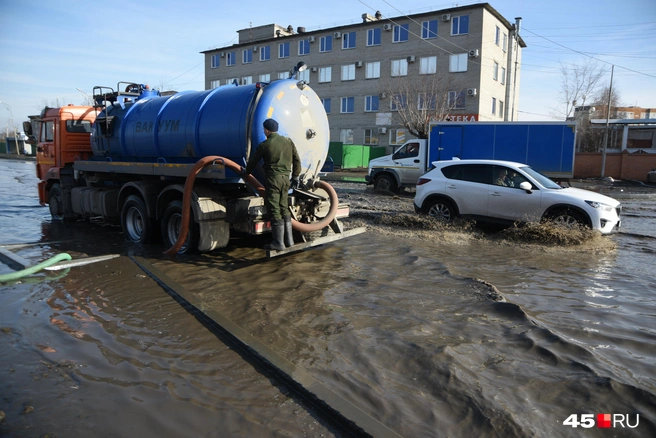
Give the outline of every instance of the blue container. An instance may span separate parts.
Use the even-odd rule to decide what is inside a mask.
[[[244,165],[251,153],[265,138],[262,125],[267,118],[275,118],[279,124],[279,134],[292,138],[299,152],[304,173],[313,175],[321,169],[326,158],[329,142],[329,129],[328,120],[321,100],[309,86],[299,87],[296,80],[280,80],[267,84],[255,84],[242,86],[228,85],[205,91],[186,91],[170,96],[142,97],[133,102],[116,103],[108,107],[98,117],[92,133],[92,146],[95,158],[117,161],[184,163],[194,163],[203,156],[218,155]]]

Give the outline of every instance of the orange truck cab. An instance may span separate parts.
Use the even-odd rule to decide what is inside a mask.
[[[62,178],[73,177],[73,170],[72,165],[75,161],[88,159],[92,154],[90,137],[92,125],[96,117],[96,112],[93,107],[68,105],[63,107],[55,108],[45,108],[39,116],[30,116],[30,122],[24,122],[24,130],[30,138],[30,143],[36,144],[36,173],[39,180],[38,189],[40,204],[44,206],[48,203],[50,188],[54,183],[58,183]]]

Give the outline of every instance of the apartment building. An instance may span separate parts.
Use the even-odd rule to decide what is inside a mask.
[[[398,17],[363,14],[361,23],[308,31],[303,27],[284,27],[274,24],[238,30],[239,43],[202,52],[205,56],[205,89],[234,84],[240,85],[288,78],[296,65],[302,61],[309,67],[297,75],[297,79],[306,81],[321,97],[329,117],[331,140],[351,144],[387,146],[391,149],[411,137],[398,116],[398,104],[406,100],[414,105],[431,106],[431,96],[408,96],[396,90],[401,83],[404,93],[410,94],[428,81],[441,81],[439,88],[449,103],[448,119],[456,121],[517,121],[522,48],[527,47],[519,35],[520,18],[511,24],[486,2],[472,5]]]

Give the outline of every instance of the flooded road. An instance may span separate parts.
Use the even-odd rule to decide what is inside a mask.
[[[131,260],[130,254],[141,256],[191,293],[344,398],[403,437],[465,437],[656,436],[656,273],[656,199],[623,199],[623,231],[576,246],[541,245],[488,238],[457,230],[414,238],[401,232],[375,230],[319,248],[269,260],[263,259],[262,240],[233,240],[228,248],[208,255],[165,258],[160,247],[135,246],[124,241],[119,227],[100,223],[52,224],[47,208],[39,207],[33,162],[0,160],[0,244],[35,264],[64,251],[74,258],[120,253],[116,259],[62,271],[49,272],[0,286],[0,412],[0,436],[23,437],[48,436],[233,437],[331,437],[345,434],[263,366],[248,360],[238,349],[203,321],[202,315],[181,305]],[[623,423],[613,423],[612,429],[572,427],[571,414],[615,414]],[[0,264],[0,275],[12,269]]]

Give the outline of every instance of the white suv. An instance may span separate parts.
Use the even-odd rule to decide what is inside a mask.
[[[433,162],[433,169],[418,179],[414,204],[416,212],[424,213],[448,222],[457,216],[467,216],[479,220],[510,224],[516,222],[538,222],[544,220],[551,220],[567,225],[577,223],[586,225],[607,235],[622,224],[620,218],[621,208],[620,203],[616,200],[598,193],[570,187],[564,188],[525,164],[513,162],[492,160],[454,160]]]

